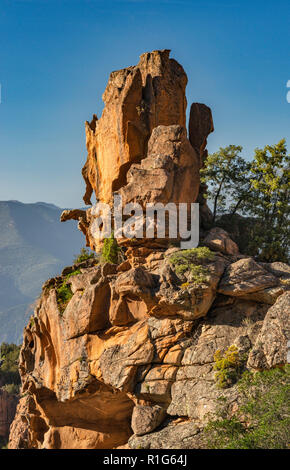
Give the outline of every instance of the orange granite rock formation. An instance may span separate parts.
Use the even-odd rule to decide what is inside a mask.
[[[46,282],[32,320],[26,327],[20,357],[20,371],[23,397],[20,401],[10,435],[9,448],[61,449],[72,448],[100,449],[105,448],[199,448],[208,413],[215,411],[220,393],[215,380],[214,355],[218,348],[223,351],[234,344],[240,353],[248,355],[248,367],[256,369],[280,366],[287,362],[287,345],[289,329],[289,289],[290,267],[282,263],[261,263],[240,254],[238,247],[224,230],[213,229],[203,234],[203,247],[187,251],[165,244],[159,247],[149,244],[136,246],[132,241],[126,244],[121,264],[103,263],[94,258],[64,269],[61,275]],[[113,191],[118,191],[126,202],[195,202],[200,195],[199,170],[205,157],[207,136],[213,129],[211,112],[205,105],[194,104],[191,109],[189,140],[185,128],[185,89],[187,78],[182,68],[165,50],[143,54],[138,65],[111,74],[104,96],[105,108],[99,122],[96,117],[86,125],[88,157],[83,173],[87,186],[85,202],[89,203],[93,190],[100,201],[111,202]],[[94,250],[98,245],[89,231],[95,217],[91,208],[86,211],[63,211],[62,220],[76,219],[88,243]],[[238,388],[233,384],[224,393],[234,408],[238,401]],[[66,288],[67,302],[61,302],[60,289]]]
[[[202,157],[205,153],[206,140],[209,133],[213,131],[212,119],[210,109],[204,105],[196,103],[192,105],[189,127],[191,136],[188,140],[186,128],[186,102],[185,89],[187,82],[187,77],[181,65],[169,57],[170,50],[155,51],[141,55],[138,65],[111,73],[103,98],[105,105],[101,118],[94,115],[92,121],[86,123],[87,160],[82,171],[86,186],[84,200],[87,205],[91,204],[93,191],[99,202],[112,204],[113,194],[119,193],[123,198],[123,207],[127,202],[152,203],[193,203],[197,201],[200,189],[199,171]],[[102,244],[92,234],[95,217],[93,211],[90,207],[87,211],[72,210],[63,212],[61,221],[74,219],[79,221],[79,229],[85,234],[87,246],[94,250],[99,251]]]
[[[10,434],[10,448],[112,448],[127,445],[135,449],[155,436],[152,432],[159,425],[165,430],[177,416],[188,418],[193,430],[190,443],[192,447],[198,446],[195,436],[201,434],[208,411],[214,411],[220,391],[215,384],[214,354],[217,349],[225,350],[234,343],[242,353],[249,353],[249,367],[271,367],[287,363],[287,342],[289,327],[289,293],[279,274],[270,265],[258,264],[249,258],[215,252],[213,258],[196,261],[197,265],[202,263],[208,274],[206,280],[196,282],[190,265],[183,273],[177,272],[171,257],[179,252],[177,248],[153,250],[132,247],[125,265],[99,264],[93,259],[79,265],[76,275],[66,267],[63,275],[46,283],[32,322],[26,327],[20,358],[20,371],[24,396],[20,402]],[[58,301],[58,288],[64,281],[71,290],[72,297],[63,310]],[[272,307],[267,300],[268,290],[275,287],[278,293],[278,299]],[[225,391],[234,404],[237,399],[237,391],[234,386]],[[290,278],[289,266],[280,263],[279,272]],[[165,439],[161,446],[170,446]],[[277,343],[281,346],[277,355]],[[259,293],[258,301],[253,295]]]
[[[87,161],[83,169],[83,176],[87,185],[84,200],[86,204],[90,204],[91,196],[94,190],[96,198],[104,202],[110,202],[113,192],[119,190],[126,182],[126,174],[132,163],[138,163],[146,156],[147,144],[153,129],[160,125],[168,126],[175,124],[185,128],[186,110],[185,88],[187,83],[187,77],[181,65],[174,60],[169,58],[169,50],[155,51],[141,55],[138,65],[117,71],[111,73],[103,98],[105,105],[102,115],[99,121],[95,115],[91,122],[86,122],[86,138],[88,154]]]

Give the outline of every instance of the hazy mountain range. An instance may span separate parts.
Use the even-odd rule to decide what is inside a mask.
[[[26,204],[16,201],[0,201],[0,341],[20,343],[23,329],[31,312],[31,305],[40,293],[42,284],[50,277],[60,272],[64,266],[72,264],[72,260],[84,245],[84,237],[77,229],[75,222],[71,221],[62,224],[59,220],[62,209],[54,205],[41,202],[32,204]]]

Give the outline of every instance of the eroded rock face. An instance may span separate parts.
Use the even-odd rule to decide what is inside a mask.
[[[72,297],[64,310],[60,310],[57,290],[67,274],[46,283],[34,317],[26,329],[20,357],[20,370],[25,398],[21,400],[11,431],[10,448],[77,448],[152,447],[170,448],[172,427],[178,425],[181,432],[178,446],[198,447],[208,413],[215,411],[220,390],[216,386],[213,356],[217,349],[224,350],[234,344],[242,354],[249,355],[248,366],[252,368],[264,368],[285,364],[287,343],[289,336],[289,292],[279,296],[274,306],[270,308],[267,302],[248,299],[235,293],[243,281],[246,289],[263,289],[280,282],[272,266],[261,266],[248,258],[236,261],[236,256],[216,253],[214,258],[203,262],[208,271],[208,279],[196,287],[190,284],[190,268],[180,276],[169,262],[171,250],[166,251],[132,248],[125,265],[122,269],[114,265],[99,265],[80,268],[81,273],[68,277],[67,282],[72,288]],[[224,391],[234,404],[239,397],[234,386]],[[245,267],[241,261],[247,263],[253,271],[244,278]],[[220,285],[229,287],[225,294],[218,293]],[[183,423],[174,422],[178,416],[188,421]]]
[[[208,233],[202,242],[211,249],[218,251],[224,254],[234,255],[238,255],[239,249],[237,245],[230,237],[228,233],[224,230],[218,227],[213,227]]]
[[[121,192],[124,204],[131,202],[137,202],[143,205],[147,203],[156,203],[161,202],[165,204],[169,202],[178,203],[182,202],[189,203],[196,201],[199,189],[199,182],[198,159],[197,155],[186,136],[186,131],[184,127],[176,125],[169,126],[158,126],[152,132],[148,145],[148,150],[147,157],[139,164],[132,165],[127,175],[127,180],[128,184],[122,187]],[[143,188],[142,194],[139,188]]]
[[[203,166],[203,163],[207,155],[206,151],[207,139],[209,134],[214,131],[214,128],[212,114],[210,108],[204,104],[198,103],[193,103],[190,110],[189,127],[189,139],[193,147],[196,151],[199,156],[200,168]]]
[[[158,427],[163,421],[166,415],[165,409],[159,405],[154,405],[150,406],[146,405],[136,405],[133,410],[132,417],[132,422],[131,424],[134,434],[138,436],[150,433]]]
[[[199,168],[203,168],[206,159],[208,154],[206,147],[209,134],[214,131],[213,119],[211,109],[204,104],[198,103],[193,103],[190,110],[189,127],[189,140],[192,146],[195,150],[198,156],[199,162]],[[207,204],[206,199],[204,196],[207,188],[203,182],[200,186],[197,202],[199,203],[200,219],[200,224],[202,228],[207,229],[211,224],[213,215]]]
[[[187,77],[181,65],[169,57],[170,50],[163,50],[143,54],[137,66],[127,68],[112,73],[103,96],[105,106],[100,120],[94,115],[92,122],[86,122],[86,139],[88,154],[82,173],[86,183],[85,203],[90,205],[93,192],[99,202],[113,204],[113,195],[121,194],[123,207],[129,203],[139,203],[143,207],[148,203],[195,203],[200,195],[200,184],[199,171],[202,161],[205,157],[207,136],[213,129],[211,110],[203,104],[192,104],[190,123],[190,138],[187,137],[186,124],[186,102],[185,91]],[[96,225],[98,216],[92,207],[85,211],[76,209],[63,211],[61,222],[71,219],[78,220],[78,228],[85,234],[87,246],[96,251],[100,251],[102,243],[96,235]],[[146,240],[146,245],[156,246],[156,237]],[[205,214],[209,210],[203,200],[201,212]],[[144,244],[146,239],[142,239],[140,243]]]
[[[248,366],[260,370],[267,369],[287,363],[287,355],[289,347],[290,329],[290,304],[290,292],[286,292],[279,297],[274,305],[268,310],[261,330],[255,343],[253,348],[250,353],[248,361]]]
[[[25,330],[20,357],[20,370],[23,394],[10,433],[10,448],[64,449],[69,448],[196,448],[202,447],[203,429],[210,412],[215,412],[220,391],[217,387],[214,366],[214,354],[219,349],[223,352],[234,344],[242,356],[247,356],[249,368],[258,369],[285,365],[289,332],[289,267],[281,263],[258,263],[254,259],[239,254],[238,246],[223,229],[215,228],[205,233],[203,243],[213,251],[185,251],[182,267],[176,260],[180,248],[169,245],[168,238],[160,242],[153,237],[150,243],[142,239],[137,243],[130,239],[124,242],[124,259],[119,265],[99,263],[94,259],[65,268],[61,275],[46,282],[34,315]],[[210,212],[203,197],[204,187],[200,187],[199,170],[205,160],[207,136],[213,131],[211,111],[205,105],[194,103],[191,108],[188,139],[185,126],[185,89],[187,78],[182,68],[165,50],[143,54],[138,65],[112,73],[104,95],[105,108],[99,122],[96,116],[86,126],[88,157],[83,172],[87,186],[84,200],[88,205],[93,192],[100,201],[111,203],[113,192],[117,191],[123,198],[123,203],[158,203],[201,202],[201,220],[210,219]],[[88,245],[97,250],[99,246],[92,229],[96,221],[94,207],[85,211],[77,210],[63,211],[62,220],[76,219]],[[233,385],[223,392],[229,397],[233,407],[237,405],[238,389]],[[65,304],[60,295],[60,288],[65,289],[68,300]]]
[[[185,89],[187,82],[187,77],[181,65],[169,57],[170,50],[155,51],[141,55],[138,65],[111,73],[106,90],[103,95],[105,107],[99,121],[95,115],[91,122],[86,124],[86,133],[88,156],[87,161],[83,169],[83,175],[87,185],[84,201],[88,204],[94,190],[98,200],[110,202],[113,191],[119,190],[126,182],[126,173],[132,163],[140,162],[146,154],[147,144],[152,131],[156,127],[160,125],[168,126],[175,124],[185,127],[185,118],[186,106]]]
[[[173,416],[186,416],[200,423],[205,421],[208,413],[214,412],[220,391],[216,385],[213,355],[219,349],[224,352],[230,345],[235,344],[242,353],[248,353],[257,338],[257,334],[262,325],[268,307],[264,304],[258,304],[254,302],[241,300],[235,300],[229,305],[212,308],[206,319],[199,324],[199,330],[195,342],[185,352],[172,389],[172,400],[167,412]],[[223,393],[235,398],[235,388],[230,388]]]
[[[263,302],[263,294],[269,293],[269,289],[273,289],[280,285],[276,276],[267,270],[260,264],[256,262],[251,258],[243,258],[228,266],[225,274],[219,285],[218,291],[222,294],[237,297],[257,300],[261,299]],[[284,292],[282,286],[277,292],[277,296]],[[274,298],[276,293],[275,289]]]

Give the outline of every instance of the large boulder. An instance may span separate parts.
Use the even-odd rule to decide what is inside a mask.
[[[123,203],[137,202],[143,205],[147,203],[156,203],[160,202],[166,204],[169,202],[178,203],[180,202],[187,203],[195,202],[199,191],[199,174],[198,157],[187,138],[185,128],[178,125],[172,125],[170,126],[159,126],[154,129],[149,140],[147,157],[138,164],[132,165],[127,175],[127,180],[128,184],[123,186],[120,192],[123,198]]]
[[[238,245],[231,239],[228,233],[224,230],[218,227],[213,227],[207,234],[203,241],[204,245],[208,246],[211,250],[222,252],[220,253],[231,255],[238,255],[239,251]]]
[[[256,293],[275,286],[279,284],[277,279],[275,276],[265,269],[251,258],[242,258],[228,266],[218,286],[218,292],[222,294],[237,297],[242,297],[244,298],[251,294]]]
[[[258,336],[253,348],[250,353],[248,361],[248,366],[255,369],[268,369],[277,366],[282,366],[289,362],[289,356],[287,359],[290,337],[290,292],[286,292],[278,298],[275,304],[268,310],[261,330]]]
[[[131,426],[134,433],[139,436],[142,435],[147,434],[157,428],[161,424],[165,417],[166,413],[163,407],[159,405],[155,405],[151,406],[147,405],[136,405],[133,410]]]

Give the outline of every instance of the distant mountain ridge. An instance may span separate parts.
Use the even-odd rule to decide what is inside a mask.
[[[60,272],[64,266],[71,263],[74,255],[78,253],[84,244],[82,234],[76,230],[74,221],[62,224],[59,220],[62,209],[52,204],[41,202],[28,204],[12,200],[8,201],[0,201],[0,344],[2,341],[20,343],[23,328],[31,311],[31,305],[40,293],[42,284],[50,277]]]

